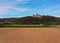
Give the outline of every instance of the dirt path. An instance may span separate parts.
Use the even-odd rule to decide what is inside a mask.
[[[28,28],[27,29],[23,28],[25,29],[19,28],[21,29],[14,28],[10,29],[8,28],[6,29],[5,27],[4,29],[0,29],[0,43],[60,43],[60,29],[58,28],[43,28],[45,29],[41,28],[36,29],[38,28],[30,28],[32,29]]]

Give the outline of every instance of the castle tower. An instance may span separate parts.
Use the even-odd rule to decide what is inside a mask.
[[[37,13],[34,15],[32,16],[34,17],[41,18],[42,16]]]

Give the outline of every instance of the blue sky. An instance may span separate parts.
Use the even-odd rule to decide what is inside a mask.
[[[13,17],[17,17],[30,16],[36,13],[37,13],[41,15],[48,15],[60,17],[60,0],[0,0],[0,18],[4,18]]]

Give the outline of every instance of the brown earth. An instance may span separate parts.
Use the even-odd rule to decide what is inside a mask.
[[[0,28],[0,43],[60,43],[60,28],[10,28],[12,29],[8,28]]]

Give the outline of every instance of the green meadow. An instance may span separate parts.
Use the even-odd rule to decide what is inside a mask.
[[[50,28],[52,26],[39,26],[41,25],[36,26],[32,25],[34,26],[28,26],[30,25],[25,26],[21,25],[23,26],[19,25],[21,26],[12,26],[6,25],[8,26],[3,26],[0,28]]]

